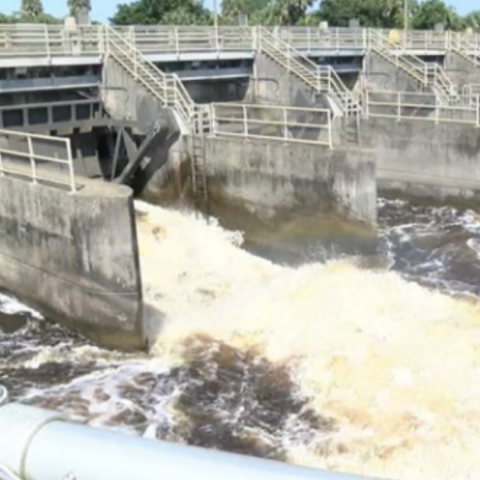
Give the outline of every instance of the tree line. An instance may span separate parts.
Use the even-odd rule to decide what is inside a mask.
[[[0,12],[0,23],[42,23],[51,24],[62,23],[63,19],[54,17],[54,16],[45,12],[41,0],[22,0],[21,3],[20,11],[16,12],[11,15],[7,15]],[[67,0],[68,13],[73,16],[84,9],[90,11],[91,7],[90,0]]]
[[[351,19],[357,19],[362,27],[393,28],[404,28],[404,0],[320,0],[243,0],[223,0],[217,21],[221,25],[235,25],[242,19],[250,25],[287,25],[316,26],[326,21],[330,26],[347,27]],[[213,12],[206,8],[200,0],[137,0],[130,3],[119,4],[110,22],[117,25],[151,24],[176,25],[210,25],[214,23]],[[468,28],[480,31],[480,10],[472,12],[465,16],[459,15],[453,7],[441,0],[408,0],[408,27],[416,29],[432,29],[438,24],[443,24],[446,29],[459,31]],[[0,14],[0,23],[59,23],[64,21],[45,12],[41,0],[22,0],[20,12],[9,15]],[[84,9],[91,10],[90,0],[66,0],[70,15],[74,15]]]

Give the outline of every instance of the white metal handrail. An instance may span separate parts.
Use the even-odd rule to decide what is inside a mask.
[[[207,26],[163,26],[159,25],[118,27],[98,26],[75,26],[32,24],[0,24],[0,56],[7,57],[18,55],[24,56],[95,55],[104,53],[103,37],[105,29],[112,28],[143,53],[173,53],[178,55],[187,52],[254,51],[259,27],[220,26],[216,28]],[[269,27],[267,31],[277,36],[298,50],[310,52],[323,49],[333,49],[339,52],[345,50],[360,49],[364,51],[375,47],[375,35],[387,38],[393,32],[397,38],[395,48],[404,55],[410,52],[441,52],[458,49],[459,44],[463,50],[478,52],[480,48],[480,34],[464,32],[409,31],[356,28],[282,27]]]
[[[456,97],[458,93],[454,84],[447,75],[441,66],[437,64],[430,64],[411,54],[407,54],[401,45],[401,38],[390,38],[385,31],[377,30],[370,30],[370,40],[371,48],[378,54],[391,63],[405,72],[425,87],[429,86],[433,88],[443,101],[449,102],[449,97]]]
[[[16,24],[12,25],[0,25],[0,57],[6,57],[27,56],[31,57],[44,56],[50,57],[54,56],[89,55],[99,55],[102,50],[100,42],[103,26],[82,26],[68,27],[61,25],[45,25],[41,24],[31,25]]]
[[[333,148],[332,122],[332,112],[327,109],[300,108],[281,106],[223,103],[215,103],[211,104],[212,112],[212,135],[219,137],[238,137],[246,139],[264,139],[306,144],[321,145]]]
[[[332,95],[337,102],[345,115],[358,113],[361,109],[360,105],[355,99],[353,95],[344,84],[331,66],[320,66],[314,62],[281,38],[275,35],[265,28],[259,27],[259,48],[265,53],[289,71],[297,76],[314,89],[319,92],[324,92]]]
[[[105,43],[107,51],[110,54],[126,69],[165,106],[175,109],[179,114],[188,127],[191,125],[195,115],[196,106],[186,90],[184,86],[176,74],[166,74],[159,69],[155,64],[150,61],[130,42],[125,39],[120,33],[107,26]]]
[[[480,95],[467,95],[460,97],[458,102],[454,105],[446,105],[440,102],[437,95],[417,92],[376,91],[366,90],[365,97],[364,113],[366,118],[385,118],[394,119],[398,121],[407,120],[413,120],[439,123],[462,124],[471,125],[476,127],[480,127]]]
[[[309,52],[324,49],[334,49],[338,51],[356,49],[367,50],[367,40],[366,29],[356,28],[329,28],[327,29],[315,27],[283,27],[277,31],[279,36],[291,45],[300,50],[306,50]]]
[[[255,46],[254,41],[254,28],[248,27],[220,27],[216,28],[192,26],[187,27],[179,26],[133,26],[129,27],[111,27],[136,45],[138,49],[144,53],[174,53],[178,55],[185,52],[202,52],[235,51],[253,50]]]
[[[46,182],[50,184],[69,188],[72,193],[77,191],[70,139],[20,132],[7,129],[0,129],[0,176],[15,176],[31,179],[32,183]],[[66,168],[68,172],[68,181],[59,173],[58,166]],[[30,169],[25,167],[25,161],[29,162]],[[39,152],[46,149],[47,153]],[[55,153],[48,153],[51,149]],[[42,166],[48,167],[43,170]],[[57,166],[57,169],[51,168]]]

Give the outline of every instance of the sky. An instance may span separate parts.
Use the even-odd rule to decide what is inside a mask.
[[[130,3],[131,0],[91,0],[92,8],[92,19],[104,23],[108,21],[108,18],[112,16],[116,10],[116,6],[120,3]],[[42,0],[43,5],[46,12],[59,17],[63,17],[67,15],[67,0]],[[474,0],[449,0],[448,3],[455,7],[460,14],[465,14],[473,9],[480,8],[480,5],[476,8],[472,4]],[[17,11],[19,12],[21,0],[0,0],[0,12],[8,14]],[[205,6],[212,8],[213,0],[204,0]],[[218,0],[218,4],[221,5],[221,0]]]

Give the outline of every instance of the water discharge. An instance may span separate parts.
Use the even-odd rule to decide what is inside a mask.
[[[97,426],[120,429],[144,436],[191,443],[341,471],[400,479],[474,479],[480,470],[480,404],[480,309],[476,295],[479,283],[474,274],[480,266],[477,247],[480,224],[473,213],[446,208],[411,207],[401,202],[382,201],[380,208],[387,220],[381,226],[383,247],[392,270],[368,270],[345,258],[291,268],[252,255],[241,248],[242,236],[188,213],[137,203],[141,264],[149,315],[150,355],[126,355],[104,351],[26,311],[27,322],[6,333],[0,319],[0,380],[12,388],[14,396],[22,401],[60,410],[72,418]],[[1,310],[22,316],[25,309],[3,296]]]

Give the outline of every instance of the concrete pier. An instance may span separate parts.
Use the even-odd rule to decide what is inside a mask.
[[[132,192],[130,188],[83,179],[77,193],[72,194],[61,189],[4,176],[0,180],[0,287],[7,289],[30,305],[39,309],[48,318],[59,322],[106,347],[124,350],[141,349],[145,346],[142,293]]]

